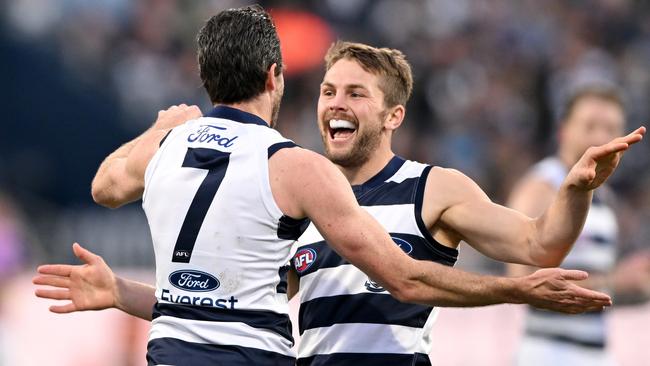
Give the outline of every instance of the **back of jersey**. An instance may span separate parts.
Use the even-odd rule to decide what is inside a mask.
[[[154,309],[147,356],[150,364],[199,365],[288,365],[294,363],[293,344],[287,304],[285,274],[291,245],[308,223],[284,217],[273,199],[268,176],[268,159],[279,148],[296,146],[254,115],[229,107],[218,107],[204,117],[174,128],[161,144],[146,170],[143,204],[152,235],[156,259],[156,294],[158,301]]]

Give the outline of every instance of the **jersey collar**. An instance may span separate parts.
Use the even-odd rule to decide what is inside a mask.
[[[204,116],[207,117],[218,118],[232,120],[238,122],[244,123],[255,124],[270,127],[264,120],[257,116],[253,114],[234,108],[220,105],[214,108],[208,113]]]
[[[359,185],[353,185],[352,187],[354,192],[357,197],[362,194],[372,189],[381,184],[391,177],[402,167],[406,160],[403,158],[396,155],[387,163],[387,165],[374,176],[364,183]]]

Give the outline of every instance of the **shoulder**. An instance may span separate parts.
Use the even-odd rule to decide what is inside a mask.
[[[450,193],[468,190],[473,190],[479,187],[472,179],[463,173],[456,169],[433,166],[427,178],[427,187],[434,187],[445,192]]]

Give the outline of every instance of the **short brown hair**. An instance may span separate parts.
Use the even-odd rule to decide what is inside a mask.
[[[344,58],[355,60],[366,71],[380,76],[379,87],[384,94],[384,102],[387,107],[392,107],[396,105],[401,105],[405,106],[411,94],[413,85],[413,81],[411,68],[404,54],[400,50],[385,48],[378,48],[359,43],[337,41],[331,45],[325,56],[325,67],[327,71],[338,61]]]
[[[600,99],[616,105],[624,111],[624,104],[622,96],[618,89],[612,86],[598,85],[591,85],[582,87],[574,91],[567,100],[560,114],[560,122],[563,123],[569,118],[573,110],[580,100],[590,97]]]

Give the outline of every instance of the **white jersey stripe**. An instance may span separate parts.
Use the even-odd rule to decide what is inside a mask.
[[[182,340],[187,342],[217,345],[232,345],[260,349],[288,355],[294,356],[294,351],[287,351],[292,345],[290,341],[277,335],[269,330],[250,327],[246,324],[237,322],[226,322],[216,323],[208,321],[192,320],[164,316],[160,316],[152,321],[152,325],[149,336],[149,340],[168,337]],[[267,336],[263,336],[266,332]]]
[[[361,349],[365,353],[384,353],[411,354],[415,352],[428,353],[429,350],[422,347],[422,329],[396,325],[351,323],[337,324],[331,326],[306,330],[302,336],[310,339],[309,343],[300,348],[300,357],[304,358],[319,354],[344,353],[358,353]],[[419,345],[414,350],[411,345]]]

